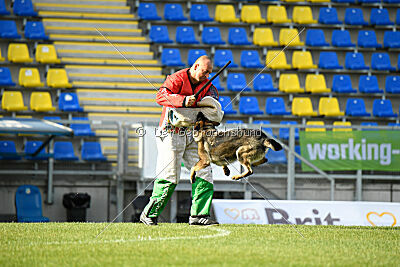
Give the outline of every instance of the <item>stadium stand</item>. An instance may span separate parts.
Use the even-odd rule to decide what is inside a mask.
[[[190,66],[194,64],[194,63],[197,59],[198,58],[203,55],[207,55],[206,51],[203,49],[190,49],[188,52],[188,65]],[[219,82],[219,78],[220,77],[216,78]],[[215,79],[214,82],[215,84]],[[217,88],[218,90],[218,87]]]
[[[25,144],[25,146],[24,151],[26,155],[25,158],[28,160],[46,160],[49,158],[49,154],[46,153],[44,148],[41,150],[39,152],[36,156],[32,156],[43,143],[42,141],[27,141]]]
[[[291,112],[286,110],[285,104],[283,98],[279,97],[268,97],[266,100],[265,111],[266,109],[266,114],[275,115],[291,115]]]
[[[292,68],[290,64],[287,63],[285,52],[284,52],[277,50],[269,50],[267,53],[266,60],[266,64],[268,68],[275,69],[290,69]]]
[[[17,218],[17,222],[36,222],[34,223],[50,222],[49,218],[42,216],[42,203],[41,194],[39,188],[33,185],[23,185],[18,187],[15,196],[15,202]]]
[[[175,48],[164,48],[163,50],[161,59],[162,65],[167,66],[180,67],[186,65],[182,62],[181,57],[180,50]]]
[[[393,112],[393,108],[392,105],[391,100],[387,99],[386,100],[380,99],[375,99],[373,102],[373,108],[372,115],[378,117],[397,117],[397,114]]]
[[[316,69],[318,66],[313,63],[312,56],[310,52],[308,51],[294,51],[292,55],[292,65],[294,69]]]
[[[138,9],[138,15],[140,19],[145,20],[160,20],[162,19],[159,15],[158,17],[156,5],[153,3],[140,3]]]
[[[202,42],[205,44],[216,45],[221,44],[225,44],[225,41],[223,41],[221,35],[220,31],[218,27],[204,27],[204,29],[202,33]]]
[[[241,21],[247,23],[265,23],[266,21],[261,15],[260,7],[256,5],[244,5],[241,10]]]
[[[295,6],[293,9],[293,14],[292,19],[294,23],[303,24],[313,24],[317,23],[317,20],[314,19],[312,13],[311,7],[307,6]]]
[[[370,24],[373,25],[392,25],[395,24],[391,21],[390,20],[388,10],[385,8],[373,8],[371,9],[370,20]]]
[[[22,93],[18,91],[5,91],[2,95],[2,108],[3,110],[12,111],[23,111],[28,109],[24,104]]]
[[[373,53],[371,59],[371,68],[375,70],[379,70],[394,71],[397,69],[391,65],[390,59],[388,54],[384,52],[382,53]]]
[[[193,21],[204,22],[213,21],[213,20],[209,15],[209,10],[207,5],[205,4],[193,4],[191,9],[190,12],[190,19]]]
[[[178,26],[176,30],[176,42],[182,44],[199,44],[199,42],[200,41],[196,40],[194,30],[192,27],[188,26]]]
[[[359,82],[359,92],[364,93],[383,93],[383,90],[379,88],[377,77],[373,75],[369,76],[370,75],[360,75]]]
[[[67,74],[65,69],[61,68],[56,68],[58,69],[53,68],[51,69],[49,69],[47,73],[47,86],[54,88],[71,88],[72,86],[73,85],[69,83]]]
[[[8,11],[6,7],[5,0],[0,0],[0,15],[10,15],[10,12]]]
[[[25,38],[29,39],[38,40],[48,40],[49,38],[45,33],[44,27],[42,22],[38,21],[27,21],[25,28],[24,34]]]
[[[227,80],[227,90],[236,92],[247,91],[251,91],[251,90],[247,85],[246,77],[245,77],[244,73],[228,73]]]
[[[26,87],[42,87],[45,85],[41,81],[38,69],[36,68],[21,68],[19,72],[19,85]]]
[[[214,60],[214,66],[218,67],[222,67],[229,61],[231,61],[230,65],[228,65],[228,68],[235,68],[239,66],[234,62],[233,54],[231,50],[227,49],[219,49],[215,51]]]
[[[294,46],[303,46],[305,42],[301,42],[299,37],[299,33],[297,29],[291,29],[283,28],[280,30],[279,37],[279,44],[285,46],[285,45]]]
[[[95,134],[92,130],[89,121],[89,119],[85,117],[73,117],[72,120],[79,121],[86,121],[89,123],[72,123],[70,124],[70,128],[74,131],[74,135],[77,136],[95,136]]]
[[[12,80],[12,78],[10,70],[8,67],[0,67],[0,85],[3,86],[15,86],[15,84]]]
[[[326,129],[321,127],[322,128],[314,127],[308,127],[304,129],[306,130],[304,131],[309,132],[326,132]],[[324,121],[307,121],[306,125],[309,126],[323,126],[325,125]]]
[[[239,22],[239,20],[236,16],[235,10],[233,5],[217,5],[215,9],[215,21],[216,21],[224,23],[235,23]]]
[[[312,102],[311,104],[311,99],[307,97],[295,97],[294,99],[293,97],[292,108],[292,114],[298,116],[317,116],[318,114],[313,109]]]
[[[322,51],[324,52],[320,52],[318,67],[322,69],[343,69],[343,66],[340,65],[338,60],[337,53],[333,51],[332,52],[328,52]]]
[[[333,77],[332,88],[332,92],[341,93],[357,93],[357,90],[352,87],[351,79],[349,75],[342,75],[338,74],[340,75],[334,75]]]
[[[58,141],[54,142],[54,158],[55,160],[66,161],[76,161],[80,159],[75,155],[75,154],[73,146],[71,142],[67,141]]]
[[[241,52],[241,66],[244,68],[263,68],[264,66],[260,61],[260,57],[258,51],[256,50],[245,50]]]
[[[301,88],[300,85],[299,79],[297,74],[285,74],[287,73],[280,75],[279,84],[279,90],[283,92],[290,93],[299,93],[304,92],[304,88]]]
[[[46,64],[53,64],[60,63],[60,59],[58,59],[56,50],[54,46],[55,45],[43,44],[38,44],[36,50],[35,56],[36,62]]]
[[[348,99],[347,100],[345,113],[347,116],[362,117],[368,117],[372,115],[366,111],[365,103],[363,99],[359,98],[350,98]]]
[[[285,23],[289,23],[293,21],[292,20],[288,18],[287,13],[285,6],[279,6],[269,5],[267,9],[267,22],[277,24]]]
[[[1,20],[0,23],[0,36],[1,38],[14,39],[20,39],[21,37],[18,32],[17,27],[15,21],[11,20]]]
[[[257,98],[255,97],[248,97],[244,96],[246,97],[241,97],[239,101],[239,111],[241,114],[250,115],[258,115],[263,114],[263,111],[260,110]]]
[[[255,91],[266,92],[273,92],[278,91],[278,88],[274,87],[271,75],[269,74],[258,74],[260,75],[254,74],[253,83],[253,88]]]
[[[219,96],[219,101],[221,104],[223,110],[225,114],[229,115],[233,114],[237,114],[237,111],[233,109],[231,100],[229,96]]]
[[[289,132],[290,132],[289,128],[285,128],[283,127],[279,129],[279,138],[283,139],[284,140],[288,140],[289,138]],[[296,125],[299,124],[295,121],[281,121],[280,124],[284,125],[288,125],[288,124],[292,125]],[[299,128],[295,128],[295,140],[299,140]]]
[[[360,30],[358,33],[358,40],[357,42],[359,47],[376,48],[380,48],[383,46],[380,44],[378,44],[376,35],[374,30]]]
[[[13,11],[14,15],[21,16],[31,16],[35,17],[38,15],[35,11],[31,0],[15,0],[13,6]]]
[[[316,46],[314,47],[323,46],[329,46],[329,43],[327,43],[325,38],[324,31],[321,29],[308,29],[306,33],[306,39],[305,44],[308,46]]]
[[[187,19],[183,14],[183,10],[181,4],[171,3],[173,4],[167,3],[169,4],[165,4],[164,9],[164,19],[168,21],[186,21]]]
[[[338,16],[336,8],[332,7],[321,7],[319,10],[319,15],[318,22],[322,24],[334,25],[337,24],[342,24],[343,22],[338,19]]]
[[[80,106],[79,104],[78,97],[76,94],[77,93],[70,92],[66,92],[60,94],[58,105],[59,110],[63,111],[72,112],[83,112],[83,110]]]
[[[344,122],[340,121],[336,121],[332,124],[335,126],[352,126],[351,122],[347,121]],[[353,130],[350,128],[333,128],[332,131],[337,132],[350,132]]]
[[[10,43],[8,47],[8,59],[10,62],[19,63],[29,63],[33,62],[33,60],[30,56],[27,44],[21,43]]]
[[[366,70],[370,69],[369,67],[365,65],[364,57],[362,53],[360,52],[347,52],[345,58],[345,67],[346,69],[355,70]]]
[[[213,80],[213,84],[217,89],[219,91],[224,91],[225,89],[225,88],[221,86],[220,82],[220,78],[219,76],[217,77]],[[210,79],[217,73],[211,73],[209,77],[209,79]]]
[[[84,142],[82,146],[81,155],[82,160],[89,161],[105,161],[107,160],[105,156],[104,156],[102,152],[100,143],[96,142]]]
[[[352,43],[350,33],[348,30],[338,30],[336,29],[332,31],[332,38],[331,36],[332,42],[332,46],[339,47],[355,47],[355,45],[356,44]]]
[[[358,8],[346,8],[345,12],[345,16],[344,23],[350,25],[359,25],[361,26],[368,25],[368,21],[367,23],[364,19],[364,15],[362,9]]]
[[[21,160],[21,156],[18,155],[17,152],[15,144],[15,142],[10,140],[0,140],[0,153],[3,155],[0,155],[0,160]]]
[[[254,31],[253,38],[253,42],[255,45],[264,46],[276,46],[279,44],[274,39],[272,31],[270,28],[256,28]]]
[[[49,92],[32,92],[30,102],[30,109],[37,112],[45,112],[54,111],[57,109],[53,106],[51,96]]]
[[[234,45],[249,45],[252,43],[247,40],[247,34],[245,29],[240,27],[234,27],[229,29],[228,38],[228,43]]]
[[[168,29],[167,26],[163,25],[152,25],[150,31],[149,36],[152,42],[157,43],[173,43],[173,42],[169,37]]]
[[[400,32],[389,31],[385,31],[384,36],[383,42],[383,46],[386,48],[400,48]]]
[[[385,88],[386,92],[389,93],[395,94],[400,93],[400,76],[392,76],[390,75],[386,77]]]
[[[325,78],[323,74],[307,74],[305,84],[305,90],[306,92],[317,93],[327,93],[331,92],[331,88],[327,88]]]
[[[344,114],[344,112],[340,111],[338,99],[335,97],[321,97],[319,101],[319,114],[325,116],[343,116]]]

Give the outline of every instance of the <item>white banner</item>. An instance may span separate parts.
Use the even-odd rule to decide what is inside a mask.
[[[293,224],[320,225],[373,226],[400,226],[400,203],[376,202],[358,202],[336,201],[299,201],[271,200],[268,202],[264,200],[221,200],[215,199],[213,202],[213,207],[217,220],[222,224],[287,224],[287,221]]]

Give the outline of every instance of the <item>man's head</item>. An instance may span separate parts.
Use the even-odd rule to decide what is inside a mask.
[[[204,55],[205,56],[200,56],[195,62],[190,69],[190,75],[192,79],[195,83],[201,82],[208,78],[209,75],[212,71],[213,65],[209,57]]]

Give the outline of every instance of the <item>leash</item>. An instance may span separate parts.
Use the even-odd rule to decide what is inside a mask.
[[[227,67],[231,62],[232,61],[228,61],[213,77],[209,80],[208,81],[206,84],[204,84],[200,90],[194,94],[195,98],[197,99],[199,95],[211,82],[221,74],[223,70],[227,68]]]

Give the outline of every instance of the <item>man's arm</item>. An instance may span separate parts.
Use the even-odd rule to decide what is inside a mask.
[[[182,81],[178,80],[174,80],[171,76],[168,76],[166,80],[163,84],[158,91],[156,95],[156,102],[160,105],[168,107],[176,108],[185,106],[185,96],[179,94],[182,87]]]
[[[217,100],[219,100],[219,96],[217,88],[213,85],[211,83],[211,87],[210,85],[209,89],[205,95],[206,96],[210,96]]]

